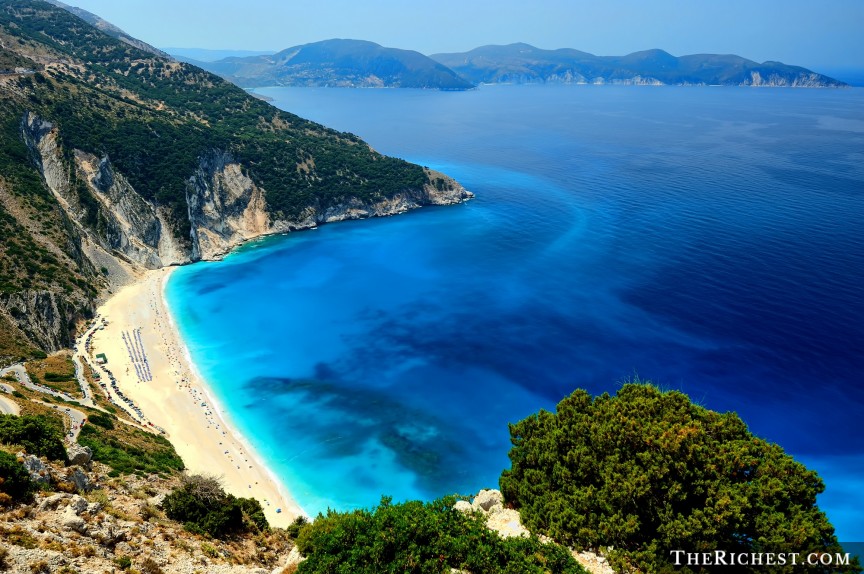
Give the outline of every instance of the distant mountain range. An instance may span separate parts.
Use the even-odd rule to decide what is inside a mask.
[[[663,85],[729,85],[752,86],[827,87],[838,87],[846,84],[804,68],[771,61],[759,63],[734,55],[699,54],[676,57],[660,49],[637,52],[624,56],[598,56],[573,49],[544,50],[523,43],[500,46],[496,45],[485,46],[463,53],[437,54],[430,57],[474,83],[583,83],[600,84],[607,83]]]
[[[779,86],[795,87],[841,87],[845,83],[801,67],[770,61],[760,63],[735,55],[700,54],[677,57],[658,49],[637,52],[624,56],[599,56],[573,49],[544,50],[524,43],[482,46],[468,52],[437,54],[427,57],[418,52],[384,47],[368,41],[334,39],[292,47],[277,53],[242,57],[230,57],[215,61],[190,59],[191,50],[171,52],[179,59],[199,66],[246,88],[278,85],[291,86],[368,87],[405,87],[464,91],[483,83],[575,83],[598,84]]]
[[[418,52],[384,47],[372,42],[357,40],[333,39],[289,48],[275,54],[246,57],[230,57],[214,62],[192,62],[203,68],[220,75],[242,87],[246,88],[277,85],[290,86],[372,87],[398,87],[455,90],[471,89],[474,85],[460,77],[453,71]]]

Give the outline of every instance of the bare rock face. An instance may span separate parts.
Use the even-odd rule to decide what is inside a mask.
[[[93,489],[93,487],[87,475],[78,467],[74,467],[67,476],[67,480],[75,485],[77,490],[80,492],[88,492]]]
[[[464,513],[469,513],[473,511],[472,504],[464,500],[459,500],[461,501],[457,501],[453,507],[454,510]]]
[[[192,259],[212,259],[222,255],[246,240],[268,233],[271,227],[263,191],[241,170],[241,166],[227,153],[216,151],[201,158],[198,170],[190,179],[187,191],[187,200],[192,231]]]
[[[58,294],[51,291],[28,290],[19,292],[0,295],[0,307],[10,316],[25,335],[44,349],[52,351],[70,347],[73,339],[70,332],[70,324],[76,315],[76,310],[74,304]]]
[[[71,499],[64,511],[60,519],[61,524],[65,529],[72,530],[81,534],[87,535],[87,522],[79,515],[86,510],[88,505],[86,500],[75,494]]]
[[[80,445],[76,443],[66,448],[68,461],[68,466],[79,466],[86,467],[89,465],[92,458],[92,449],[89,447]]]
[[[41,512],[51,511],[56,510],[62,501],[70,499],[72,495],[67,493],[57,493],[43,499],[39,502],[38,509]]]
[[[33,455],[26,455],[22,452],[17,454],[17,456],[30,474],[30,480],[38,484],[48,485],[51,483],[52,479],[49,467],[44,464],[39,458]]]
[[[488,513],[497,508],[503,508],[503,496],[499,490],[489,490],[485,489],[480,491],[473,501],[471,506],[475,509],[478,509]]]

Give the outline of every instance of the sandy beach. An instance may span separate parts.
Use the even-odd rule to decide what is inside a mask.
[[[139,407],[147,420],[164,430],[190,472],[212,474],[221,478],[226,491],[240,497],[253,497],[259,500],[271,525],[283,527],[291,523],[302,511],[283,486],[232,424],[230,420],[190,362],[189,356],[169,313],[163,297],[163,287],[171,272],[170,268],[147,272],[139,281],[120,290],[98,309],[99,316],[108,320],[108,325],[94,333],[92,354],[105,353],[108,362],[107,366],[115,375],[119,389]],[[142,381],[140,361],[136,370],[123,335],[138,340],[145,353],[150,373]]]

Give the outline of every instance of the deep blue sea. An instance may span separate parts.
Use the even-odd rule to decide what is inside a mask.
[[[234,418],[308,513],[375,505],[382,495],[426,499],[493,486],[508,463],[508,424],[556,403],[576,388],[612,393],[634,376],[685,392],[706,408],[737,411],[756,434],[777,443],[823,476],[828,489],[819,499],[844,541],[864,538],[864,89],[833,90],[583,86],[491,86],[468,92],[279,88],[259,90],[282,108],[364,138],[377,150],[445,171],[476,193],[477,199],[460,206],[425,208],[398,217],[336,224],[248,244],[221,262],[192,264],[174,273],[167,296],[196,363]]]

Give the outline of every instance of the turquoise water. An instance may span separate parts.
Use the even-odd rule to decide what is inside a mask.
[[[843,540],[864,540],[864,456],[861,431],[864,318],[864,90],[775,90],[561,86],[500,86],[462,93],[392,90],[265,89],[278,106],[364,138],[376,149],[448,172],[478,196],[460,206],[425,208],[397,217],[332,225],[248,244],[223,261],[185,266],[172,275],[166,294],[195,361],[240,426],[308,512],[374,505],[383,493],[398,499],[435,497],[493,487],[508,462],[508,424],[555,403],[575,388],[613,392],[633,374],[682,391],[709,408],[738,411],[756,434],[776,442],[821,473],[829,489],[820,499]]]

